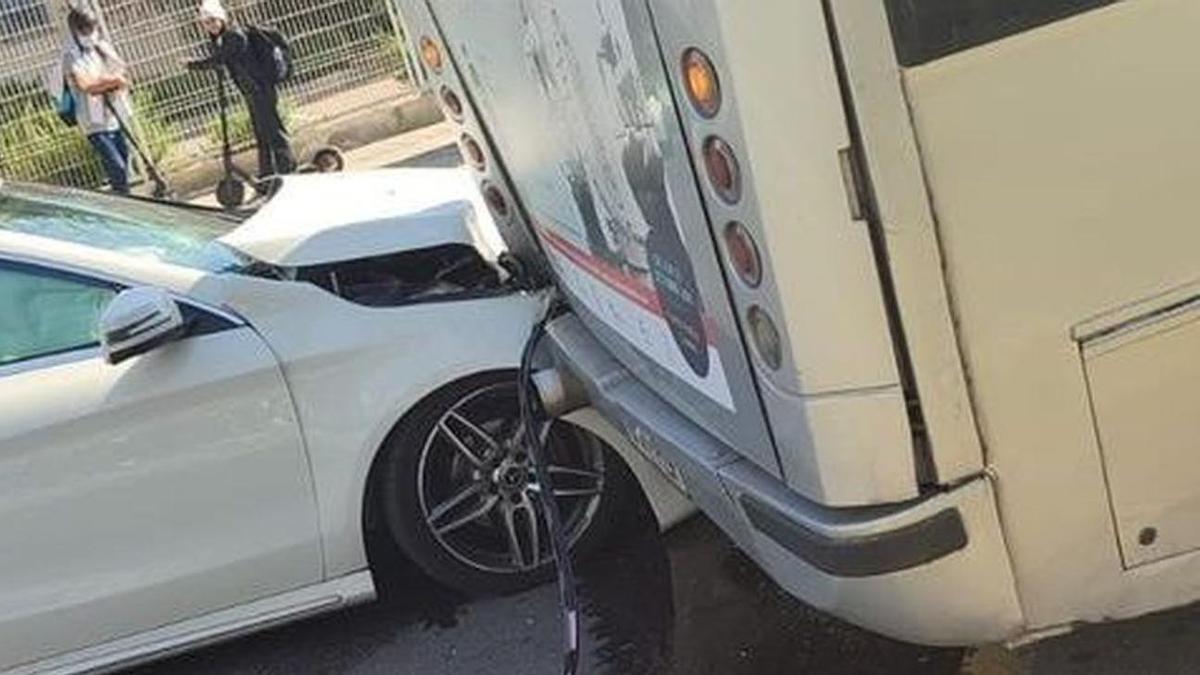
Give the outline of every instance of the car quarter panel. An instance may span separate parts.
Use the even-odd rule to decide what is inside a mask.
[[[443,386],[477,373],[518,368],[521,351],[542,306],[540,296],[518,293],[482,299],[411,305],[399,308],[370,308],[352,304],[311,285],[246,279],[231,282],[230,303],[262,334],[279,358],[297,408],[312,465],[323,533],[328,577],[363,569],[367,564],[362,533],[364,494],[371,466],[388,433],[409,409]]]

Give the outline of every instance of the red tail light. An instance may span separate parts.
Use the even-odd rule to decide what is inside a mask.
[[[485,200],[496,217],[502,220],[508,219],[510,213],[510,208],[507,199],[502,191],[494,185],[486,182],[483,186],[482,191]]]
[[[703,152],[705,164],[709,180],[714,189],[722,200],[729,204],[735,204],[741,199],[742,182],[739,163],[731,147],[721,138],[714,136],[705,141]]]
[[[761,258],[756,244],[749,232],[741,222],[731,222],[725,227],[724,238],[730,264],[742,282],[750,288],[756,288],[762,283],[762,269]]]

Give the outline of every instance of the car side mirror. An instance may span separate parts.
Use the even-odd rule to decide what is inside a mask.
[[[164,290],[151,287],[136,287],[120,292],[109,304],[100,317],[99,326],[102,353],[109,364],[116,365],[136,356],[147,353],[184,336],[186,326],[180,308],[173,298]]]

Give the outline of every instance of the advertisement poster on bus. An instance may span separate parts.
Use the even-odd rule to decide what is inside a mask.
[[[673,107],[645,5],[633,0],[561,3],[550,0],[515,0],[516,14],[503,17],[519,25],[520,44],[497,46],[495,41],[466,42],[463,49],[472,49],[469,73],[487,117],[501,120],[506,130],[518,129],[524,142],[502,148],[518,189],[563,285],[579,302],[646,357],[727,410],[735,409],[717,343],[716,325],[707,312],[684,240],[664,152],[682,153]],[[510,50],[506,53],[484,53],[483,49]],[[490,20],[480,16],[477,26]],[[675,145],[666,142],[675,134]]]

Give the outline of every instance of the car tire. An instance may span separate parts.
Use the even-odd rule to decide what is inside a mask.
[[[377,487],[386,526],[401,551],[426,574],[445,585],[472,596],[512,594],[553,580],[555,571],[535,478],[520,445],[515,376],[501,373],[475,377],[443,389],[415,409],[394,429],[385,444]],[[557,422],[545,431],[547,458],[556,470],[553,479],[574,555],[581,556],[603,544],[612,532],[638,483],[619,455],[596,436],[576,426]],[[600,461],[598,485],[590,474],[595,466],[582,463]],[[502,449],[498,451],[484,439],[486,435]],[[476,429],[485,432],[472,438]],[[578,466],[566,464],[574,458]]]

